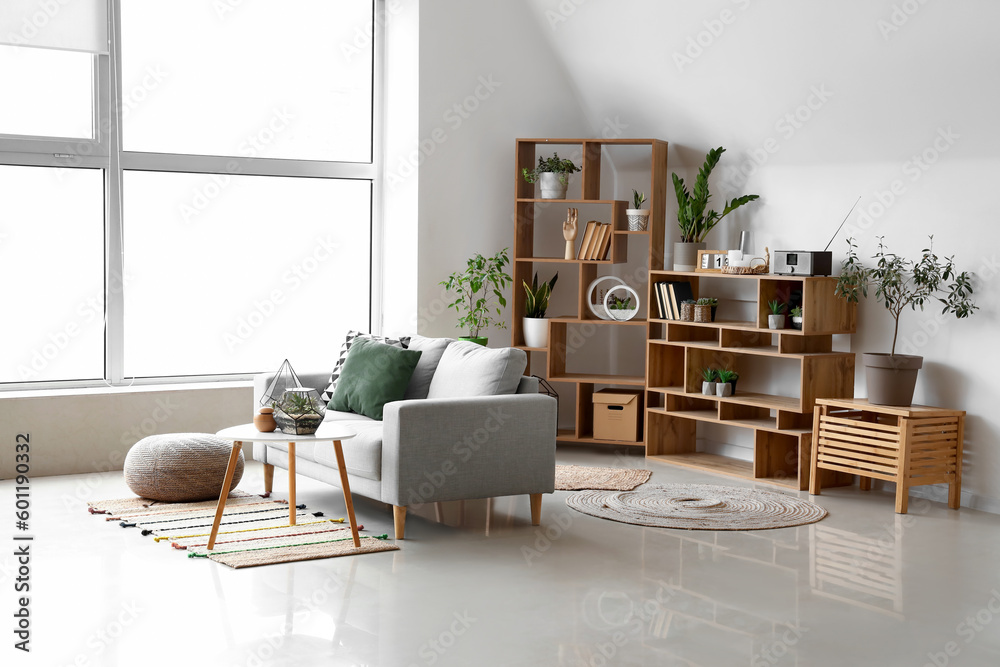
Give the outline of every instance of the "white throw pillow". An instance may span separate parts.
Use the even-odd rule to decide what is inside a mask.
[[[447,346],[438,364],[430,384],[427,399],[473,396],[504,395],[515,393],[527,363],[527,356],[524,351],[514,348],[487,348],[468,341],[457,341]]]
[[[404,399],[422,399],[427,398],[430,385],[440,360],[446,349],[456,339],[446,338],[429,338],[418,335],[414,335],[409,342],[407,349],[421,351],[422,353],[407,387]]]

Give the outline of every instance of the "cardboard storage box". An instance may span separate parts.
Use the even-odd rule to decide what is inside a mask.
[[[593,394],[593,431],[595,439],[629,441],[639,441],[642,410],[642,392],[638,390],[620,389],[603,389]]]

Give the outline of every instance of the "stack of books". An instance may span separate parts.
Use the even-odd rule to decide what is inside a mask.
[[[591,221],[587,223],[581,245],[577,255],[577,260],[607,260],[612,234],[611,224],[603,223],[595,221]]]
[[[686,300],[694,299],[693,291],[689,282],[658,282],[653,285],[653,290],[656,300],[659,319],[670,320],[680,320],[680,305]]]

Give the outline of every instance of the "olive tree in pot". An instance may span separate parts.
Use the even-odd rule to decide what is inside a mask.
[[[512,284],[513,278],[503,270],[509,263],[508,247],[489,257],[484,257],[478,253],[468,260],[466,270],[453,273],[447,280],[440,282],[448,292],[459,295],[448,307],[453,308],[460,314],[457,327],[469,330],[469,335],[460,337],[461,340],[468,340],[484,346],[488,343],[488,337],[481,337],[480,333],[491,326],[502,329],[506,328],[506,323],[502,316],[502,308],[508,304],[503,291]]]
[[[545,159],[540,157],[536,168],[530,170],[526,168],[522,168],[522,174],[526,182],[530,184],[538,183],[541,191],[541,199],[565,199],[569,181],[570,174],[581,171],[570,159],[560,159],[557,153],[553,153],[552,157]]]
[[[836,288],[836,294],[856,303],[861,296],[867,297],[870,289],[874,289],[875,298],[884,305],[894,319],[894,332],[890,353],[863,353],[870,403],[881,405],[909,406],[912,402],[918,371],[922,366],[923,356],[896,354],[900,316],[906,308],[923,311],[926,303],[936,301],[943,305],[942,314],[950,313],[959,319],[968,318],[978,308],[971,299],[973,291],[970,272],[958,272],[954,265],[953,257],[939,258],[933,251],[933,235],[931,245],[921,251],[921,259],[914,261],[889,252],[884,245],[884,237],[880,237],[873,267],[866,267],[857,254],[857,246],[852,238],[848,240],[849,247]]]
[[[525,281],[521,281],[526,294],[525,313],[522,322],[524,340],[526,347],[543,348],[547,346],[548,338],[548,321],[545,317],[549,299],[558,277],[557,272],[549,282],[538,283],[538,276],[536,271],[531,286]]]
[[[681,233],[680,241],[673,244],[673,270],[678,271],[695,271],[698,251],[705,249],[704,238],[724,217],[741,206],[758,199],[758,195],[743,195],[726,202],[722,214],[710,209],[706,210],[710,197],[708,182],[709,177],[725,150],[722,146],[709,151],[699,172],[692,190],[689,192],[683,180],[673,173],[672,178],[678,205],[677,217]]]

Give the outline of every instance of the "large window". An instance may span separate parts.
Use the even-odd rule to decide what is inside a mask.
[[[240,377],[277,367],[286,356],[300,369],[321,369],[332,365],[332,339],[348,328],[370,328],[374,279],[372,238],[378,150],[376,18],[379,0],[257,0],[253,2],[206,2],[202,0],[111,0],[86,0],[39,24],[38,0],[13,0],[0,9],[0,87],[8,94],[0,108],[0,265],[19,324],[7,329],[0,381],[9,388],[40,381],[71,383],[161,381],[165,378]]]

